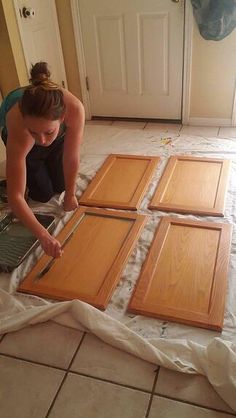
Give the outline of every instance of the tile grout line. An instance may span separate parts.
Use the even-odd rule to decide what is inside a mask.
[[[122,387],[137,391],[151,395],[147,412],[145,416],[144,418],[148,418],[147,413],[149,413],[152,400],[154,395],[156,395],[161,398],[172,400],[177,402],[200,408],[211,411],[222,413],[233,416],[236,416],[236,414],[234,411],[230,412],[220,409],[213,408],[192,402],[164,395],[158,392],[154,392],[157,379],[158,377],[159,371],[158,369],[157,375],[154,382],[153,387],[151,392],[147,390],[128,385],[123,384],[90,375],[77,372],[70,370],[71,365],[82,344],[86,333],[84,333],[83,337],[82,337],[78,347],[75,352],[71,360],[67,369],[62,368],[55,366],[42,363],[21,358],[11,355],[3,353],[0,353],[0,356],[11,358],[32,364],[46,367],[61,371],[66,372],[64,377],[57,392],[45,418],[48,418],[48,414],[51,410],[55,402],[61,388],[68,374],[69,373],[74,374],[79,376],[83,376],[91,379],[100,381]]]
[[[149,390],[140,388],[130,385],[128,385],[110,380],[103,378],[95,376],[94,376],[80,372],[72,371],[74,370],[69,370],[70,373],[75,375],[84,377],[95,380],[110,384],[125,388],[138,391],[144,393],[149,394],[152,392]]]
[[[198,404],[189,401],[183,400],[169,396],[161,394],[160,394],[157,392],[155,392],[155,396],[156,395],[160,398],[162,398],[174,401],[180,403],[185,404],[199,408],[201,408],[205,410],[217,412],[219,413],[223,413],[232,416],[236,416],[236,414],[232,409],[232,412],[227,411],[220,409],[213,408]]]
[[[153,391],[155,391],[155,387],[157,382],[160,370],[160,368],[158,365],[158,369],[157,369],[153,384],[152,391],[150,397],[149,402],[146,413],[144,418],[148,418],[150,413],[152,402],[155,392]]]
[[[122,387],[127,388],[134,390],[140,391],[144,393],[150,394],[151,392],[152,391],[143,389],[130,385],[126,385],[122,383],[117,382],[103,378],[98,377],[87,374],[81,372],[77,372],[70,369],[73,360],[75,356],[79,350],[81,343],[73,356],[72,360],[67,368],[63,368],[58,366],[54,366],[49,364],[44,363],[26,359],[27,358],[22,358],[8,354],[0,352],[0,356],[10,358],[32,364],[49,368],[56,370],[58,370],[69,373],[85,377],[96,380],[101,381],[112,384]],[[82,344],[82,339],[81,342]]]
[[[10,354],[4,353],[3,354],[0,350],[0,356],[14,359],[14,360],[18,360],[24,362],[45,367],[50,368],[57,370],[64,371],[64,372],[68,370],[67,369],[62,367],[51,365],[46,363],[38,362],[34,360],[30,360],[22,357],[18,357]]]
[[[45,418],[48,418],[51,411],[55,403],[58,396],[65,381],[70,370],[70,368],[74,360],[74,359],[78,352],[82,344],[86,334],[86,332],[84,332],[82,337],[78,345],[77,349],[76,349],[68,366],[64,376],[54,397],[50,406],[45,416]]]

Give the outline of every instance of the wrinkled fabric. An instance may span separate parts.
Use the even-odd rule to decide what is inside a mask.
[[[193,8],[193,13],[199,29],[200,33],[204,39],[217,41],[221,40],[227,36],[235,29],[236,25],[236,0],[191,0]]]
[[[17,287],[35,263],[41,252],[40,247],[28,257],[22,265],[11,274],[0,273],[0,333],[15,331],[24,327],[46,321],[50,319],[60,324],[93,333],[107,343],[152,363],[180,372],[192,374],[200,374],[206,376],[219,395],[236,411],[236,282],[235,278],[236,260],[236,138],[221,138],[181,135],[173,128],[173,132],[159,132],[154,129],[136,130],[109,126],[87,125],[81,152],[80,174],[78,178],[77,191],[78,198],[86,188],[108,155],[112,153],[160,156],[160,161],[147,190],[140,207],[137,212],[148,216],[148,220],[122,274],[119,282],[105,312],[101,312],[97,309],[79,300],[60,302],[50,301],[36,296],[17,293]],[[202,221],[232,223],[233,229],[223,332],[217,332],[129,313],[126,309],[161,217],[168,215]],[[169,213],[147,210],[148,205],[168,160],[171,155],[189,155],[212,158],[223,158],[232,160],[226,199],[225,218]],[[64,212],[62,208],[63,195],[53,197],[48,204],[41,206],[34,201],[29,202],[33,210],[54,214],[57,224],[56,235],[68,221],[72,214]]]

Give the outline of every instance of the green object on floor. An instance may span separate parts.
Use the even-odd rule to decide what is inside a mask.
[[[0,270],[4,271],[9,272],[20,265],[27,256],[35,249],[39,242],[35,236],[18,220],[10,213],[10,214],[4,216],[0,221]],[[34,214],[38,220],[43,226],[49,230],[52,230],[54,223],[54,217],[50,215]]]

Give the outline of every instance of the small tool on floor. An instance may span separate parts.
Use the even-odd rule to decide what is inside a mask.
[[[45,276],[45,274],[49,271],[56,260],[56,258],[51,258],[51,259],[48,263],[36,276],[34,280],[34,283],[37,282]],[[77,228],[81,222],[84,216],[82,216],[76,224],[70,233],[66,238],[62,244],[60,249],[64,249],[66,245],[70,240],[74,234]]]

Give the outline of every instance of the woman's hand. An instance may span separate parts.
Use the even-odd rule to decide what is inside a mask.
[[[63,251],[61,248],[61,243],[48,233],[46,233],[46,234],[41,237],[43,238],[40,238],[40,242],[43,249],[46,254],[54,258],[58,258],[62,256]]]
[[[64,201],[63,206],[65,211],[71,211],[75,210],[78,206],[78,201],[75,195],[68,195],[65,193]]]

